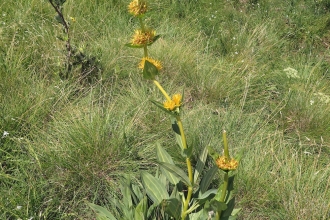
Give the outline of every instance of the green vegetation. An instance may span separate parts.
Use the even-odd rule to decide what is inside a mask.
[[[233,156],[239,152],[242,156],[235,184],[237,189],[236,204],[242,208],[238,219],[330,219],[330,75],[329,71],[330,19],[330,0],[296,0],[285,1],[237,0],[153,0],[149,23],[157,27],[157,33],[162,36],[150,49],[150,54],[163,62],[162,83],[171,94],[184,90],[184,123],[188,145],[194,145],[195,159],[205,146],[218,146],[222,141],[221,129],[226,129]],[[48,1],[38,0],[1,1],[0,29],[0,219],[93,219],[95,214],[85,205],[87,201],[112,209],[110,198],[121,195],[117,185],[124,176],[130,174],[132,181],[139,183],[139,170],[147,170],[154,174],[157,166],[155,151],[157,141],[167,150],[176,161],[182,161],[181,156],[169,140],[174,138],[171,131],[169,118],[148,100],[163,100],[162,96],[152,83],[146,83],[137,67],[142,55],[140,50],[135,50],[125,47],[136,24],[127,12],[128,1],[92,1],[82,0],[78,3],[68,0],[63,11],[65,18],[73,17],[76,21],[71,23],[71,42],[99,64],[99,74],[86,81],[78,66],[72,70],[74,79],[62,80],[60,74],[66,54],[65,44],[56,37],[63,33],[62,28],[54,18],[56,14]]]

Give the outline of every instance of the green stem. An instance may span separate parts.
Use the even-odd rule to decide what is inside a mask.
[[[143,21],[141,17],[137,18],[139,19],[140,26],[143,33],[145,30],[145,26]]]
[[[186,139],[182,123],[180,116],[176,116],[177,123],[180,131],[180,135],[182,140],[183,148],[186,149],[187,149],[187,146]]]
[[[171,101],[171,98],[170,97],[160,84],[157,80],[153,80],[154,83],[162,93],[168,101]]]
[[[187,196],[185,202],[184,200],[184,205],[183,210],[181,216],[182,220],[184,220],[188,214],[187,211],[189,207],[189,203],[191,199],[193,191],[193,187],[191,186],[189,186]],[[184,149],[187,149],[187,146],[186,139],[182,123],[180,116],[176,116],[177,125],[178,125],[180,132],[182,143]],[[189,157],[187,157],[186,160],[188,175],[191,185],[193,185],[193,174],[191,162]]]
[[[142,18],[141,17],[137,18],[139,19],[139,21],[142,33],[143,32],[145,32],[145,28],[146,29]],[[144,50],[144,57],[148,57],[148,53],[147,46],[146,43],[143,48]]]
[[[224,154],[226,158],[226,159],[230,160],[229,152],[228,148],[228,144],[226,136],[226,132],[224,129],[223,134],[224,148]]]
[[[224,177],[224,181],[222,190],[220,200],[218,201],[223,202],[225,201],[225,197],[227,193],[228,183],[229,179],[228,172],[225,172]],[[216,220],[220,220],[222,210],[221,212],[221,210],[217,212],[216,215]]]
[[[144,57],[148,57],[148,51],[146,43],[143,48],[144,50]]]

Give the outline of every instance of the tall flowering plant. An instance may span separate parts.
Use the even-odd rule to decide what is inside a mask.
[[[148,4],[146,0],[133,0],[128,6],[128,10],[139,22],[140,28],[134,31],[131,41],[125,45],[134,48],[143,48],[144,55],[138,65],[144,78],[153,82],[164,96],[165,100],[163,102],[155,101],[151,101],[157,106],[170,116],[177,143],[181,152],[185,159],[186,167],[186,172],[176,165],[169,153],[158,144],[156,148],[158,163],[161,172],[154,176],[145,171],[141,171],[141,178],[143,187],[142,191],[128,180],[124,181],[121,185],[121,190],[123,198],[119,200],[114,199],[114,205],[123,215],[118,219],[139,219],[143,220],[152,219],[178,219],[185,220],[189,219],[193,220],[206,219],[236,219],[238,213],[240,209],[234,209],[235,201],[233,193],[233,182],[236,170],[238,166],[238,161],[230,156],[227,141],[226,132],[223,130],[224,154],[220,155],[211,147],[205,147],[199,156],[198,161],[194,167],[191,162],[192,150],[193,146],[188,146],[181,117],[181,109],[183,106],[183,95],[179,94],[169,95],[156,78],[162,68],[161,62],[148,56],[148,49],[159,37],[153,29],[146,26],[143,19],[149,9]],[[89,206],[97,213],[97,217],[107,219],[115,220],[114,215],[102,207],[89,203]],[[218,188],[210,188],[211,184],[217,173],[224,174],[224,179],[220,183]],[[214,161],[214,166],[205,171],[205,163],[208,155],[212,157]],[[148,202],[148,197],[152,202]]]

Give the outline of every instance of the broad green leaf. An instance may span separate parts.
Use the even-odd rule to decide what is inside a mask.
[[[160,37],[162,35],[157,35],[153,38],[153,42],[147,45],[149,46],[156,42]]]
[[[135,208],[134,213],[134,219],[137,220],[147,220],[147,197],[144,197],[140,202]]]
[[[220,199],[222,194],[222,190],[224,186],[224,183],[222,183],[219,187],[218,185],[218,190],[216,196],[215,195],[214,199],[220,201]]]
[[[202,171],[204,169],[205,163],[207,156],[208,152],[207,147],[204,147],[204,148],[198,159],[196,167],[194,174],[194,182],[196,183],[198,179],[199,175]]]
[[[142,73],[144,78],[150,80],[154,80],[156,76],[159,72],[156,66],[147,60],[145,60],[143,72]]]
[[[166,186],[167,184],[167,177],[162,173],[161,173],[158,178],[163,185]]]
[[[155,216],[155,213],[157,210],[158,205],[154,203],[155,204],[151,204],[153,205],[149,206],[147,213],[147,219],[152,219],[151,216]]]
[[[146,189],[146,192],[153,202],[158,205],[164,200],[162,199],[168,199],[169,197],[167,191],[165,187],[161,182],[161,181],[147,172],[146,171],[142,171],[141,174],[141,176],[144,188]]]
[[[135,45],[131,43],[126,43],[125,46],[132,48],[142,48],[145,46],[143,45]]]
[[[208,217],[208,212],[205,210],[203,209],[201,210],[196,213],[191,213],[189,216],[189,220],[201,220],[208,219],[209,215]]]
[[[130,180],[126,180],[129,182],[124,183],[123,181],[120,187],[121,188],[121,192],[123,196],[122,201],[125,207],[126,206],[127,208],[131,208],[133,206],[132,201],[131,192],[130,188],[128,184],[130,184]]]
[[[215,200],[213,200],[210,202],[210,206],[212,210],[217,211],[222,211],[227,209],[227,207],[226,203]]]
[[[228,179],[227,195],[225,200],[226,202],[232,199],[234,191],[234,179],[235,175],[231,176]]]
[[[182,153],[185,158],[190,158],[191,157],[193,148],[192,147],[188,147],[187,145],[187,149],[184,149]]]
[[[233,209],[232,213],[230,214],[233,216],[238,216],[236,215],[240,212],[241,208],[236,208],[238,209]]]
[[[206,191],[210,185],[214,177],[218,170],[218,167],[217,166],[213,166],[210,170],[208,170],[206,174],[203,177],[200,184],[200,189],[201,193],[207,192]]]
[[[132,185],[132,190],[134,195],[136,196],[137,200],[139,200],[139,201],[143,199],[144,196],[142,192],[141,194],[140,188],[136,185]]]
[[[227,209],[223,212],[221,213],[221,217],[227,217],[231,216],[235,206],[235,197],[233,197],[227,204]]]
[[[164,162],[175,165],[170,155],[164,150],[158,142],[156,149],[157,154],[157,158],[159,162]],[[180,181],[176,176],[167,170],[162,167],[161,168],[161,169],[164,174],[171,183],[175,185]]]
[[[87,203],[90,208],[95,211],[97,215],[97,219],[100,220],[117,220],[108,210],[103,207],[100,206],[92,203]]]
[[[164,201],[165,205],[165,212],[167,213],[175,219],[179,219],[181,214],[182,204],[181,206],[181,201],[175,198],[171,198]]]
[[[158,162],[159,165],[173,174],[177,177],[184,183],[188,186],[192,186],[188,177],[184,171],[178,167],[172,164],[167,163],[163,162]]]
[[[215,195],[216,194],[218,190],[216,189],[211,189],[207,191],[198,197],[197,200],[202,200],[207,198],[211,195],[214,194]]]
[[[175,185],[171,193],[170,198],[175,198],[180,199],[179,192],[180,192],[178,188],[181,186],[179,186],[180,182],[179,183]]]
[[[200,208],[200,203],[196,200],[191,200],[193,201],[189,208],[186,212],[188,214],[194,212],[199,206]]]

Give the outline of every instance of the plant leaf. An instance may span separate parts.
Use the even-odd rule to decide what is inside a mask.
[[[175,165],[171,157],[166,151],[164,148],[163,149],[159,143],[158,143],[156,148],[157,158],[159,162],[164,162]],[[161,170],[170,182],[175,185],[180,181],[176,176],[167,170],[162,167],[161,166]]]
[[[171,198],[164,201],[165,205],[165,212],[167,213],[175,219],[179,219],[180,218],[182,206],[180,201],[176,198]]]
[[[177,177],[184,183],[188,186],[192,186],[188,177],[184,171],[178,167],[172,164],[167,163],[163,162],[158,162],[159,165],[167,170],[173,174]]]
[[[193,148],[188,146],[187,145],[187,149],[184,149],[182,152],[183,157],[188,158],[190,158],[191,157]]]
[[[155,203],[150,206],[149,207],[147,213],[147,219],[152,219],[151,216],[155,216],[155,212],[158,210],[156,208],[159,206],[155,204]]]
[[[216,189],[211,189],[207,191],[198,197],[197,200],[202,200],[208,198],[210,195],[215,194],[216,194],[218,190]]]
[[[228,179],[227,195],[225,200],[226,202],[232,199],[234,195],[233,196],[234,192],[234,179],[235,175],[231,176]]]
[[[137,220],[147,220],[147,197],[145,196],[139,203],[135,208],[134,213],[134,219]]]
[[[201,173],[205,165],[205,163],[207,156],[208,152],[207,147],[204,147],[204,148],[198,159],[196,166],[196,168],[194,174],[194,182],[196,183],[198,179],[199,174]]]
[[[138,186],[137,185],[133,185],[131,186],[132,188],[132,192],[133,192],[132,196],[134,194],[137,200],[142,200],[144,196],[143,193],[142,194]]]
[[[126,43],[125,46],[132,48],[142,48],[145,46],[143,45],[135,45],[131,43]]]
[[[142,73],[144,78],[150,80],[154,80],[156,76],[159,72],[156,66],[147,60],[145,60],[143,72]]]
[[[117,220],[108,210],[103,207],[100,206],[92,203],[87,203],[88,205],[92,210],[96,212],[97,218],[99,220]]]
[[[121,192],[123,196],[122,201],[125,207],[127,207],[129,209],[133,206],[131,194],[130,184],[130,180],[129,179],[125,181],[128,181],[126,182],[123,181],[120,188],[121,188]]]
[[[170,197],[169,196],[165,187],[158,178],[157,178],[153,176],[147,172],[146,171],[142,171],[141,174],[141,176],[144,188],[146,189],[146,192],[150,198],[155,204],[159,205],[163,200],[163,199],[167,199]]]
[[[208,212],[206,210],[202,209],[201,210],[195,213],[192,213],[189,215],[189,219],[191,220],[195,220],[208,219]]]
[[[214,177],[214,176],[217,172],[219,168],[217,166],[213,166],[210,170],[208,170],[206,174],[203,177],[200,184],[200,190],[202,194],[207,190],[211,183]]]
[[[227,209],[223,212],[221,213],[221,217],[227,217],[231,216],[232,213],[234,209],[235,203],[235,197],[233,197],[227,204]]]
[[[227,207],[226,203],[215,200],[212,200],[210,203],[210,208],[215,211],[222,211],[227,209]]]

